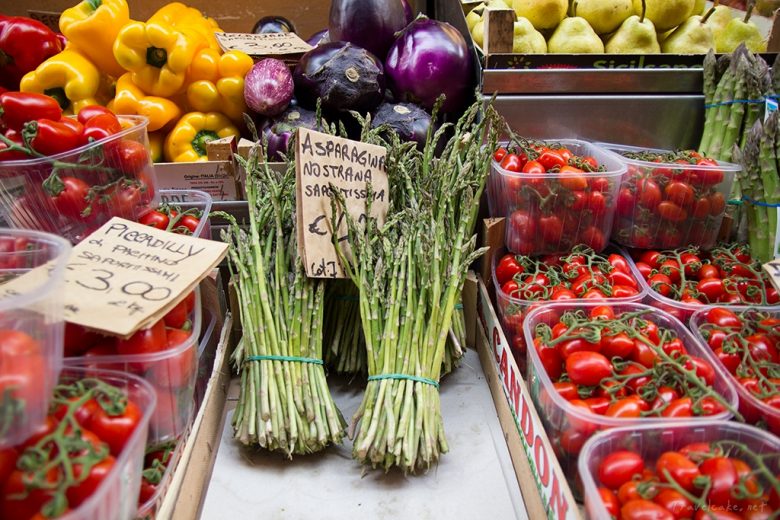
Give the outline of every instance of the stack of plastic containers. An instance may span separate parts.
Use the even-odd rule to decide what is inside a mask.
[[[21,442],[42,424],[47,413],[53,385],[57,379],[62,363],[63,308],[62,297],[65,270],[71,249],[70,244],[62,238],[42,232],[27,230],[0,229],[0,279],[10,287],[0,286],[3,295],[0,299],[0,448]],[[25,281],[15,280],[23,276]]]

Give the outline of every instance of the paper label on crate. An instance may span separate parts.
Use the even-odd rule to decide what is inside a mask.
[[[484,285],[481,281],[478,290],[477,307],[479,320],[489,341],[493,357],[507,402],[512,413],[519,437],[532,471],[537,489],[547,510],[548,517],[564,520],[580,520],[579,510],[566,481],[566,477],[546,436],[544,426],[534,407],[531,396],[524,382],[518,366],[510,349],[509,344],[490,302],[490,298]]]
[[[296,194],[298,241],[298,249],[310,278],[345,278],[346,276],[333,243],[331,190],[335,189],[342,194],[349,214],[356,224],[361,225],[366,221],[366,203],[370,191],[372,196],[371,215],[377,219],[380,225],[384,222],[389,204],[389,189],[385,166],[386,148],[379,146],[367,144],[300,128],[296,143]],[[347,238],[347,220],[342,213],[338,219],[337,235],[340,245],[348,258],[350,253]]]
[[[238,192],[231,162],[225,161],[203,161],[188,163],[162,163],[155,165],[158,188],[165,189],[185,190],[190,189],[203,191],[209,194],[216,201],[233,201],[238,199]]]
[[[314,48],[294,33],[270,33],[262,34],[240,33],[217,33],[215,35],[220,46],[225,51],[239,50],[251,56],[269,56],[305,53]]]
[[[228,244],[172,233],[115,217],[73,248],[65,273],[64,316],[67,321],[112,334],[127,336],[156,322],[191,292],[226,255]],[[0,286],[0,298],[14,294],[26,284],[38,285],[40,278],[48,277],[51,268],[48,264]]]

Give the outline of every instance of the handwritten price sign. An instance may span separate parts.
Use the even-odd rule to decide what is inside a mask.
[[[331,185],[343,194],[349,214],[359,225],[367,220],[366,205],[370,183],[373,195],[372,215],[383,223],[389,206],[388,183],[385,168],[386,149],[380,146],[371,145],[300,128],[298,134],[296,149],[296,198],[298,225],[298,247],[306,268],[307,276],[314,278],[346,278],[345,274],[332,241],[333,233],[331,215]],[[345,215],[340,214],[337,221],[337,235],[342,248],[349,254],[347,242],[347,225]]]
[[[239,50],[251,56],[268,56],[294,54],[304,54],[313,48],[294,33],[274,33],[260,34],[238,33],[214,33],[220,46],[224,51]]]
[[[227,251],[227,244],[167,232],[115,217],[80,243],[74,247],[65,274],[65,319],[70,322],[121,336],[127,336],[156,322],[188,294],[224,257]],[[43,266],[0,286],[0,296],[13,294],[21,285],[49,275],[50,266]]]

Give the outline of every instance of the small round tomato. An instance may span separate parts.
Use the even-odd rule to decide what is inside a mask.
[[[703,264],[698,272],[698,279],[702,280],[710,278],[720,278],[720,273],[717,267],[711,264]]]
[[[536,229],[536,222],[528,212],[520,210],[515,210],[510,216],[510,233],[515,235],[522,240],[528,241],[532,241],[535,239]]]
[[[78,112],[77,119],[82,125],[87,123],[93,117],[98,115],[107,114],[115,117],[113,113],[107,108],[103,106],[97,105],[89,105],[84,107]]]
[[[695,197],[693,188],[687,183],[677,181],[669,182],[664,189],[664,194],[667,200],[672,202],[682,208],[687,208],[693,204]]]
[[[666,488],[662,488],[653,499],[654,502],[673,514],[675,519],[691,518],[694,512],[694,508],[693,503],[680,493],[672,489]]]
[[[150,211],[145,214],[139,219],[139,223],[145,225],[153,227],[160,230],[167,230],[170,220],[170,218],[164,212],[156,211]]]
[[[598,218],[602,216],[606,212],[607,206],[607,201],[605,196],[602,192],[598,191],[592,191],[589,195],[588,201],[587,208],[593,215],[593,217]]]
[[[535,160],[526,162],[521,169],[522,173],[539,174],[546,173],[546,170],[542,164]]]
[[[90,187],[86,182],[76,177],[65,176],[63,177],[52,177],[48,180],[58,180],[58,183],[47,181],[43,189],[50,194],[52,202],[57,210],[64,215],[73,218],[81,218],[91,204],[88,198]]]
[[[673,287],[672,281],[669,276],[661,273],[658,273],[653,275],[648,279],[648,283],[651,288],[663,296],[668,296],[671,294]]]
[[[121,125],[115,115],[110,113],[98,114],[93,116],[83,124],[84,128],[83,136],[87,141],[100,140],[120,132],[122,129]]]
[[[584,400],[588,405],[593,412],[600,415],[604,415],[606,411],[611,403],[609,399],[605,397],[596,396],[594,397],[589,397]]]
[[[641,475],[645,467],[642,457],[636,453],[625,450],[614,451],[606,456],[598,466],[597,475],[600,483],[610,489],[618,489],[625,483],[631,480],[637,475]]]
[[[675,518],[673,514],[663,507],[651,501],[642,499],[638,499],[629,501],[622,505],[620,512],[622,520],[674,520]]]
[[[612,253],[608,256],[607,260],[614,270],[625,273],[630,275],[631,271],[626,258],[619,254]]]
[[[538,226],[541,233],[541,236],[544,241],[551,244],[558,244],[561,240],[563,236],[563,224],[560,218],[555,215],[549,215],[545,216],[541,216],[538,220]]]
[[[735,501],[732,495],[732,488],[739,483],[739,476],[730,458],[724,457],[715,457],[703,461],[698,468],[701,474],[710,477],[710,482],[709,491],[706,498],[710,505],[718,506],[726,506]]]
[[[617,494],[619,502],[623,504],[632,500],[643,499],[638,490],[638,484],[641,482],[638,480],[630,480],[621,485],[618,489],[618,493]]]
[[[679,452],[669,451],[662,454],[656,461],[656,472],[662,482],[669,482],[671,478],[684,489],[692,493],[696,488],[695,483],[696,478],[702,476],[697,465]]]
[[[605,305],[600,305],[592,308],[589,314],[591,320],[595,320],[600,319],[611,320],[615,319],[615,313],[612,307]]]
[[[671,401],[668,405],[661,413],[662,417],[680,418],[681,417],[690,417],[694,415],[692,410],[693,402],[690,397],[682,397]]]
[[[122,413],[114,414],[110,414],[104,410],[102,406],[99,406],[92,415],[88,428],[102,440],[108,444],[112,455],[119,456],[126,443],[137,427],[143,414],[133,401],[128,400]]]
[[[167,349],[167,336],[165,326],[165,321],[160,319],[155,324],[148,328],[137,332],[127,339],[120,339],[117,344],[117,351],[120,355],[149,353],[161,351]]]
[[[11,447],[0,448],[0,490],[2,490],[3,486],[15,468],[19,454],[15,448]]]
[[[499,285],[502,285],[524,271],[524,268],[519,263],[514,255],[508,254],[502,257],[497,264],[495,270],[495,275]]]
[[[578,386],[571,382],[557,382],[553,384],[554,387],[563,398],[568,401],[579,399],[579,395]]]
[[[618,400],[612,403],[605,414],[607,417],[624,418],[637,418],[641,416],[642,412],[649,410],[649,405],[642,399],[639,396],[633,395]]]
[[[648,209],[653,210],[661,203],[662,197],[661,189],[657,183],[650,179],[640,179],[637,183],[638,203],[639,205]]]
[[[189,214],[181,217],[173,230],[175,232],[181,234],[193,235],[196,231],[200,223],[200,219],[193,215]]]
[[[599,251],[603,250],[606,245],[606,240],[600,228],[596,226],[588,226],[580,235],[580,241],[594,250]]]
[[[663,219],[672,222],[683,222],[688,218],[688,214],[685,209],[670,201],[663,201],[657,205],[657,214]]]
[[[106,153],[110,162],[123,173],[129,176],[133,176],[145,168],[151,163],[150,152],[142,143],[128,139],[121,139],[112,143],[112,146],[107,149]]]
[[[594,343],[586,341],[584,338],[572,338],[574,339],[565,340],[558,344],[559,350],[564,360],[568,359],[573,354],[577,352],[599,352],[601,347],[601,343]]]
[[[572,291],[564,287],[556,287],[553,291],[550,298],[551,301],[560,301],[577,299],[577,295]]]
[[[707,298],[707,301],[711,303],[718,301],[719,298],[725,294],[726,290],[722,280],[718,278],[706,278],[699,281],[696,286],[696,290]]]
[[[717,191],[710,195],[709,199],[710,203],[710,216],[717,217],[722,215],[725,210],[726,205],[726,201],[724,195]]]
[[[537,347],[537,352],[540,358],[542,365],[552,381],[559,379],[563,371],[563,359],[558,349],[556,348],[544,347]]]
[[[638,260],[648,265],[653,269],[658,269],[662,261],[662,256],[660,252],[653,250],[642,252]]]
[[[80,483],[67,489],[66,494],[69,506],[74,508],[80,505],[94,494],[115,466],[115,461],[114,457],[109,455],[101,461],[91,467],[90,471],[86,477],[80,476],[83,469],[80,464],[75,464],[73,467],[74,478],[78,479],[85,478]]]
[[[503,147],[500,147],[494,152],[493,157],[495,161],[500,163],[502,160],[507,154],[507,149]]]
[[[603,487],[599,487],[598,491],[603,504],[607,511],[610,516],[617,518],[619,513],[620,503],[619,505],[618,499],[614,492],[607,488]]]
[[[697,376],[703,380],[709,386],[713,385],[715,378],[715,373],[713,368],[710,363],[702,358],[695,356],[690,356],[685,366],[686,369],[694,369]]]
[[[618,194],[616,205],[617,215],[627,217],[633,214],[635,208],[636,200],[632,191],[627,188],[622,188]]]
[[[635,264],[637,269],[644,279],[648,279],[651,275],[652,271],[652,267],[644,262],[638,262]]]
[[[630,358],[635,348],[634,341],[625,333],[622,332],[616,335],[603,335],[601,342],[601,353],[609,359],[616,357],[624,359]]]
[[[639,285],[632,275],[622,271],[615,270],[607,275],[607,280],[614,286],[625,286],[635,288]]]

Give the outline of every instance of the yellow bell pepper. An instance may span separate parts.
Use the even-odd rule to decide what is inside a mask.
[[[146,93],[152,95],[166,97],[176,94],[184,85],[188,68],[195,55],[203,45],[192,33],[180,31],[167,24],[161,22],[157,23],[130,22],[123,27],[118,35],[113,48],[114,55],[120,65],[132,73],[132,81]]]
[[[84,0],[76,5],[62,12],[59,21],[59,28],[70,44],[76,47],[80,53],[89,59],[103,72],[117,78],[125,72],[113,55],[112,48],[117,35],[122,27],[129,21],[129,10],[126,0]]]
[[[163,152],[164,142],[167,134],[163,131],[157,131],[148,133],[149,146],[151,158],[154,163],[163,162],[164,155]]]
[[[232,121],[240,123],[247,108],[244,99],[244,78],[253,65],[253,59],[241,51],[229,51],[220,56],[217,51],[210,49],[204,49],[198,55],[191,65],[189,79],[190,83],[187,89],[187,102],[195,110],[203,112],[220,112],[228,116]]]
[[[213,140],[230,136],[239,136],[239,131],[225,115],[215,112],[204,113],[200,112],[190,112],[183,116],[166,138],[164,148],[166,161],[183,162],[206,161],[207,157],[206,144]]]
[[[171,26],[179,30],[190,30],[199,34],[210,48],[217,50],[220,48],[214,34],[216,32],[223,32],[214,19],[205,16],[198,9],[191,7],[179,2],[172,2],[163,7],[150,17],[147,23],[163,23]]]
[[[107,84],[101,80],[101,75],[96,66],[83,56],[69,47],[63,51],[46,60],[33,71],[26,74],[20,82],[20,91],[25,92],[33,92],[45,94],[54,97],[59,103],[65,114],[77,114],[82,107],[90,105],[104,105],[108,100],[101,88]]]
[[[137,86],[132,82],[132,73],[126,73],[117,79],[116,88],[116,95],[110,108],[117,114],[132,115],[142,115],[149,119],[148,131],[152,132],[162,129],[180,117],[182,111],[174,101],[166,98],[155,96],[148,96]]]

